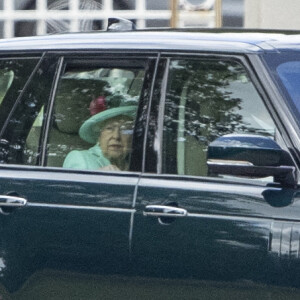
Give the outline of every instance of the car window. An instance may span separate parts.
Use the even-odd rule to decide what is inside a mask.
[[[174,59],[170,61],[165,104],[165,112],[163,132],[163,150],[162,173],[203,176],[208,176],[207,161],[207,155],[208,145],[220,136],[233,133],[261,135],[276,139],[277,134],[275,125],[260,96],[243,66],[236,61],[217,59]]]
[[[21,93],[26,82],[33,71],[38,61],[37,59],[0,59],[0,122],[0,128],[2,128],[15,102],[18,98]]]
[[[300,56],[298,51],[286,51],[288,52],[273,53],[269,53],[263,56],[263,61],[272,79],[275,83],[283,97],[290,109],[291,113],[295,116],[295,120],[299,123],[300,117],[300,106],[299,102],[300,90],[300,83],[299,79],[300,69]]]
[[[41,152],[40,142],[41,140],[41,127],[44,120],[43,108],[48,101],[56,68],[56,59],[45,59],[38,63],[40,59],[26,59],[28,60],[7,61],[4,63],[7,71],[2,74],[6,80],[3,91],[6,89],[0,109],[1,116],[6,120],[2,128],[1,134],[0,157],[1,164],[11,164],[34,165],[39,164],[39,160]],[[38,128],[35,135],[32,133]]]
[[[298,61],[288,61],[290,62],[285,62],[279,65],[276,70],[282,83],[283,83],[290,96],[298,111],[299,113],[300,109],[300,105],[299,101],[300,93],[300,82],[299,78],[300,70],[300,62]]]
[[[54,103],[52,125],[49,132],[49,137],[47,145],[47,166],[86,170],[129,170],[133,130],[144,80],[146,64],[144,60],[112,61],[88,61],[82,62],[78,61],[67,62],[59,81]]]

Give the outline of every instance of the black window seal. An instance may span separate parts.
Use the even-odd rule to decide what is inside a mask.
[[[52,117],[52,115],[54,104],[55,97],[58,84],[60,77],[64,64],[64,59],[65,58],[62,57],[58,58],[58,63],[56,71],[54,77],[54,81],[51,90],[51,92],[45,114],[45,120],[42,131],[42,136],[41,155],[40,165],[44,167],[45,167],[45,163],[47,162],[47,147],[48,139]]]
[[[142,171],[143,174],[145,172],[146,160],[146,152],[148,141],[148,135],[150,123],[150,119],[153,101],[154,86],[156,81],[157,76],[158,66],[160,59],[160,53],[158,53],[156,61],[155,66],[154,72],[152,80],[150,94],[149,98],[150,100],[148,105],[148,109],[147,113],[145,130],[144,134],[143,149]]]
[[[163,131],[164,121],[165,109],[166,95],[168,82],[169,72],[170,60],[171,59],[167,58],[162,82],[161,91],[159,102],[158,116],[157,121],[157,142],[158,146],[157,153],[158,154],[157,161],[157,172],[158,174],[162,174],[162,161],[163,141]]]

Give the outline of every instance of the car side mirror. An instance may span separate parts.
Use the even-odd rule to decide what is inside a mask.
[[[286,186],[296,186],[297,182],[297,172],[289,153],[284,150],[272,139],[268,137],[255,135],[244,134],[230,134],[217,138],[216,140],[209,144],[207,158],[208,169],[210,174],[240,176],[258,178],[273,176],[275,182],[278,182]]]

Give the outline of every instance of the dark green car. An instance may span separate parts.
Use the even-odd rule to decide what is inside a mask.
[[[158,30],[69,34],[0,40],[0,291],[1,299],[190,299],[300,299],[300,191],[298,183],[300,160],[300,36],[292,33],[209,32]]]

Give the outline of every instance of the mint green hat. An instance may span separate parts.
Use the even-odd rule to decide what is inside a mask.
[[[79,136],[84,140],[92,144],[96,144],[99,137],[100,131],[100,126],[102,122],[115,117],[120,116],[125,116],[130,117],[134,119],[136,115],[137,107],[137,105],[131,105],[129,106],[123,106],[107,109],[96,114],[91,117],[83,123],[79,130]]]

